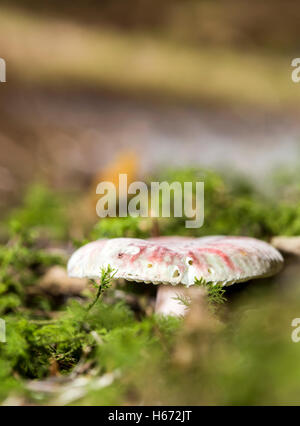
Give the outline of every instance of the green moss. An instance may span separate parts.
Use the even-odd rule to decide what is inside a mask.
[[[28,230],[32,232],[42,231],[51,238],[60,239],[66,238],[68,234],[67,217],[65,206],[66,201],[62,194],[57,193],[52,190],[46,185],[39,183],[35,183],[30,185],[24,195],[21,206],[10,212],[7,220],[11,229],[14,229],[18,232],[24,232],[28,234]]]
[[[298,235],[300,231],[300,207],[298,193],[294,193],[287,201],[285,194],[292,188],[291,179],[283,181],[281,177],[272,178],[273,186],[267,194],[244,177],[237,174],[219,173],[199,168],[190,169],[171,169],[157,175],[154,180],[173,182],[192,182],[203,181],[205,186],[205,218],[203,227],[191,230],[185,228],[185,218],[173,218],[167,222],[160,220],[162,234],[169,235],[173,234],[198,236],[209,235],[244,235],[258,238],[267,239],[274,235]]]
[[[18,312],[21,308],[22,312],[26,308],[30,309],[38,307],[44,309],[46,308],[45,303],[37,297],[33,296],[29,297],[29,289],[35,286],[38,280],[49,266],[64,263],[60,256],[51,254],[37,247],[37,242],[32,236],[31,231],[26,232],[22,229],[18,234],[14,228],[11,228],[11,237],[6,246],[0,246],[0,316],[9,312]]]
[[[145,223],[145,219],[143,219],[136,217],[129,217],[122,218],[105,218],[99,221],[95,226],[91,233],[90,238],[92,240],[103,238],[118,238],[122,237],[135,238],[146,238],[150,236],[149,229],[142,224]]]

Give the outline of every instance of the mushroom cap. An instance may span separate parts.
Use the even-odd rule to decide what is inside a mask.
[[[116,270],[115,278],[123,278],[127,280],[157,284],[164,284],[192,286],[195,282],[195,278],[200,279],[218,284],[227,285],[252,279],[270,276],[278,272],[283,264],[283,259],[280,253],[273,247],[265,242],[253,238],[243,237],[212,236],[199,238],[173,237],[160,237],[147,240],[127,238],[104,239],[89,243],[77,250],[71,257],[68,263],[68,272],[71,277],[98,279],[100,274],[100,268],[110,266]]]

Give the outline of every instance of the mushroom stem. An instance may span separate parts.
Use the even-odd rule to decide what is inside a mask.
[[[206,306],[207,304],[206,300],[207,292],[205,288],[201,288],[194,286],[188,288],[188,287],[181,285],[174,286],[170,285],[160,285],[158,289],[157,294],[155,309],[155,313],[161,315],[184,316],[188,312],[189,306],[194,300],[196,302],[200,305]]]

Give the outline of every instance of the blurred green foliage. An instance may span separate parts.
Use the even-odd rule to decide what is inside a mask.
[[[12,227],[19,227],[23,232],[41,231],[50,237],[56,239],[65,239],[68,235],[68,227],[66,209],[66,201],[63,195],[55,192],[46,185],[41,183],[35,183],[30,185],[24,195],[22,205],[10,212],[8,219]]]
[[[166,228],[166,233],[175,233],[179,227],[181,232],[191,233],[196,236],[219,234],[226,235],[243,235],[266,239],[274,235],[298,235],[300,231],[300,199],[297,193],[288,200],[284,200],[284,194],[291,183],[283,184],[279,176],[272,181],[277,185],[271,189],[269,194],[260,190],[255,184],[238,175],[224,175],[207,170],[195,169],[173,170],[166,171],[158,176],[160,181],[165,180],[169,182],[192,182],[203,181],[205,185],[205,217],[204,226],[193,231],[183,229],[185,218],[174,219],[170,229]],[[281,182],[281,189],[278,188],[278,182]]]
[[[18,227],[11,230],[11,238],[5,247],[0,245],[0,316],[9,312],[16,312],[20,310],[24,312],[26,309],[41,308],[39,309],[49,308],[48,301],[36,295],[28,293],[30,289],[34,287],[41,276],[45,273],[46,269],[50,266],[64,263],[60,256],[49,253],[37,247],[35,239],[29,232],[25,232]],[[16,226],[15,221],[12,225]]]
[[[264,239],[268,239],[275,235],[284,235],[291,236],[300,234],[300,188],[297,184],[298,180],[295,174],[285,173],[281,171],[272,175],[272,186],[267,190],[260,190],[256,184],[239,175],[225,173],[219,173],[209,170],[198,168],[174,169],[167,169],[163,172],[151,177],[148,182],[153,181],[180,182],[183,186],[183,182],[192,182],[195,194],[195,182],[204,182],[205,188],[205,216],[203,228],[187,229],[185,225],[186,217],[178,218],[173,217],[169,219],[161,218],[157,220],[160,235],[189,235],[194,236],[217,235],[244,235]],[[128,218],[107,218],[99,221],[89,236],[91,240],[98,238],[128,237],[145,238],[150,236],[155,222],[151,224],[151,219],[126,217]],[[266,181],[271,179],[266,177]]]
[[[132,238],[146,238],[150,236],[147,228],[143,227],[144,220],[139,219],[141,218],[128,216],[124,218],[112,218],[100,220],[94,227],[90,234],[90,239],[93,240],[101,238],[119,238],[123,237]]]

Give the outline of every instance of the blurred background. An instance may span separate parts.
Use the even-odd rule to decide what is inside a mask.
[[[207,0],[137,0],[73,1],[63,5],[58,1],[2,0],[0,11],[0,56],[7,61],[7,83],[0,85],[0,210],[20,200],[29,181],[43,180],[53,187],[73,192],[89,189],[93,192],[104,170],[131,170],[133,177],[142,176],[165,165],[178,167],[199,165],[207,167],[236,169],[258,179],[275,165],[297,163],[299,154],[299,114],[300,87],[291,80],[291,60],[299,55],[299,30],[300,8],[298,0],[281,1]]]

